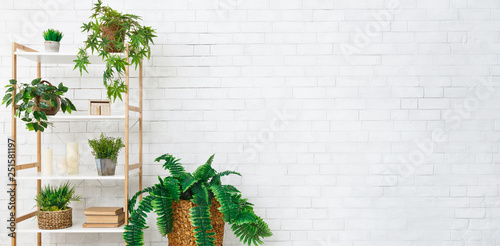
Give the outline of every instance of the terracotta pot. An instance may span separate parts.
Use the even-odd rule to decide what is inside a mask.
[[[38,110],[45,112],[46,115],[56,115],[59,110],[60,110],[61,106],[61,98],[58,96],[56,96],[57,107],[55,106],[45,109],[38,108]],[[37,106],[39,102],[44,102],[50,105],[50,101],[48,100],[44,100],[43,97],[39,96],[35,98],[35,102]],[[51,83],[45,80],[44,80],[40,82],[43,83],[50,85],[48,86],[53,86]]]
[[[45,51],[48,52],[59,52],[60,47],[60,43],[56,41],[45,41],[44,43],[45,47]]]
[[[118,25],[108,26],[107,27],[105,23],[101,28],[102,32],[103,32],[102,36],[111,41],[115,41],[116,38],[118,38],[116,33],[119,27]],[[123,52],[124,48],[123,46],[121,47],[116,46],[115,44],[111,43],[110,46],[105,48],[105,51],[109,53],[119,53]]]
[[[190,217],[190,213],[189,209],[197,205],[189,201],[181,199],[179,203],[175,202],[173,203],[174,217],[173,228],[172,233],[168,234],[168,238],[169,246],[196,246],[194,229],[196,228],[191,225]],[[211,232],[215,232],[215,246],[223,246],[224,230],[224,226],[223,215],[218,209],[221,205],[214,199],[212,199],[212,204],[210,208],[211,218],[211,224],[213,228]]]

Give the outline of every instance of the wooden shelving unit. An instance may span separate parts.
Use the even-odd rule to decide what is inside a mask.
[[[66,122],[77,121],[82,122],[105,121],[116,121],[125,123],[124,141],[125,147],[125,158],[122,170],[117,169],[116,176],[99,176],[95,173],[82,173],[74,175],[59,176],[55,175],[45,176],[41,174],[41,162],[42,132],[36,132],[37,144],[37,162],[17,165],[17,149],[16,147],[15,168],[16,178],[12,181],[12,185],[16,186],[17,182],[23,180],[37,180],[37,192],[39,194],[43,180],[124,180],[124,206],[125,214],[128,214],[128,208],[127,203],[129,196],[129,178],[134,177],[138,178],[139,189],[142,189],[142,173],[143,169],[142,158],[143,149],[142,128],[143,127],[142,120],[143,105],[142,100],[143,67],[141,62],[139,69],[139,105],[135,106],[130,105],[129,91],[124,95],[125,111],[123,115],[98,116],[82,115],[58,115],[49,117],[49,122]],[[12,42],[12,79],[17,79],[18,70],[17,65],[18,58],[26,59],[36,62],[37,70],[36,78],[42,77],[41,72],[42,64],[51,64],[65,66],[74,66],[73,62],[76,58],[76,54],[68,53],[51,53],[39,52],[33,49],[18,43]],[[15,206],[11,211],[16,215],[16,227],[15,234],[20,233],[37,233],[37,245],[42,246],[42,233],[123,233],[123,226],[118,228],[82,228],[83,221],[75,221],[72,227],[59,230],[44,230],[38,229],[36,220],[27,220],[35,216],[36,211],[20,216],[16,214]],[[130,121],[133,121],[133,125],[138,122],[139,132],[139,162],[134,164],[130,164],[130,142],[129,138],[130,126]],[[15,116],[15,105],[13,104],[11,109],[12,129],[12,139],[17,142],[17,120]],[[30,169],[36,168],[37,172],[35,175],[18,175],[20,170]],[[89,60],[94,65],[99,64],[104,65],[99,56],[90,56]],[[125,84],[129,87],[129,66],[127,66],[125,72]],[[17,236],[11,239],[11,246],[17,246]],[[17,204],[17,188],[13,196]],[[128,59],[128,52],[126,51],[123,55]],[[130,116],[131,111],[137,113],[137,115]],[[125,224],[128,224],[128,219],[126,215]],[[12,95],[14,97],[17,90],[15,90]]]

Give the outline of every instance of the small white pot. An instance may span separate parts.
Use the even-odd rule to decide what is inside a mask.
[[[59,52],[60,44],[59,42],[53,41],[45,41],[45,51],[48,52]]]

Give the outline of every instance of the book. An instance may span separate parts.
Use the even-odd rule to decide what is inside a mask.
[[[122,221],[118,223],[83,223],[82,227],[85,228],[113,228],[122,226],[124,223],[124,221]]]
[[[86,222],[89,223],[119,223],[119,222],[124,220],[125,216],[125,213],[123,212],[117,215],[87,215],[86,218],[87,218]]]
[[[123,212],[123,207],[91,207],[86,209],[85,208],[84,213],[86,215],[117,215]]]

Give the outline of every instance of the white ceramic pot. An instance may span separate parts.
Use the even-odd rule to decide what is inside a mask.
[[[60,44],[59,42],[53,41],[45,41],[45,51],[48,52],[59,52]]]

